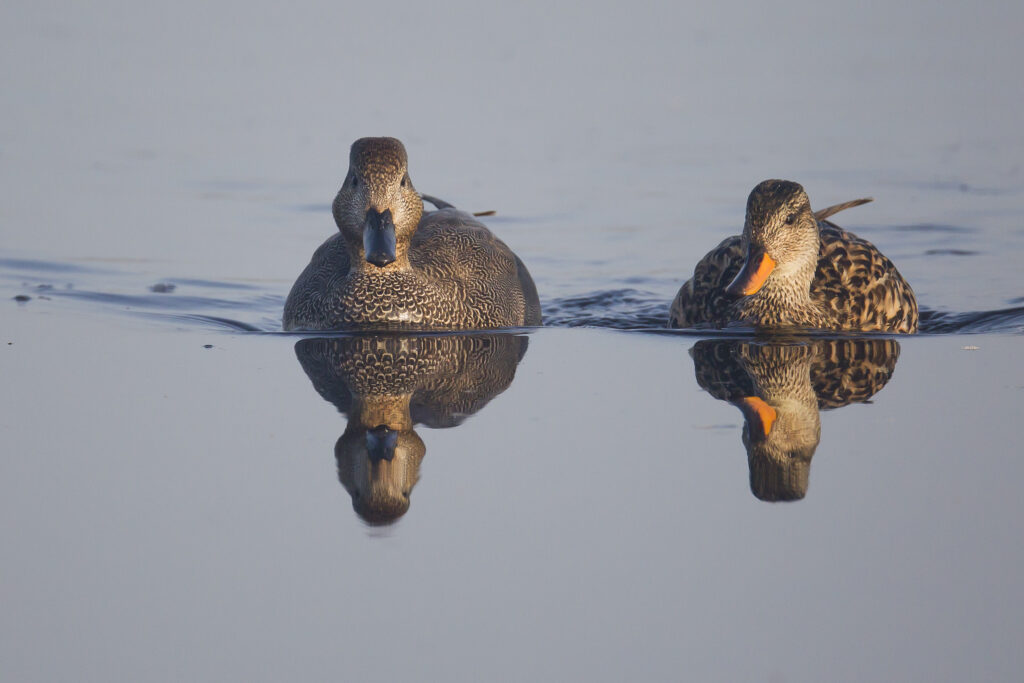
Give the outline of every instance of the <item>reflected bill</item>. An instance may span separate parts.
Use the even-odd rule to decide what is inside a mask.
[[[890,339],[774,339],[770,342],[730,340],[701,340],[690,351],[698,384],[710,394],[739,408],[744,418],[742,441],[748,456],[751,492],[759,499],[766,501],[792,501],[804,498],[808,489],[810,464],[821,438],[820,410],[841,408],[851,403],[866,402],[891,379],[899,354],[899,343]]]
[[[427,448],[415,428],[418,424],[433,428],[455,427],[482,408],[511,384],[518,364],[527,350],[527,336],[510,334],[432,335],[428,336],[392,335],[314,338],[301,340],[294,345],[297,358],[319,394],[347,417],[347,426],[334,447],[339,479],[351,497],[355,512],[369,525],[392,524],[409,510],[411,492],[419,478],[419,468]]]

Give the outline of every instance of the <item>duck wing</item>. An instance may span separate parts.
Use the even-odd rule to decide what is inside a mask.
[[[754,382],[743,363],[738,357],[742,342],[735,340],[710,339],[697,341],[689,352],[694,364],[695,377],[699,386],[718,400],[733,402],[756,394]]]
[[[829,317],[839,322],[842,328],[894,332],[916,332],[918,323],[918,307],[913,291],[892,262],[870,242],[842,229],[827,220],[819,223],[821,240],[816,276],[811,285],[811,298],[821,305]]]
[[[843,339],[839,340],[819,340],[814,343],[816,355],[811,365],[810,378],[821,409],[833,409],[853,403],[866,403],[887,384],[893,374],[900,352],[900,343],[891,339]]]
[[[709,324],[719,324],[727,321],[729,308],[736,298],[726,293],[726,288],[742,267],[744,256],[741,246],[741,238],[737,235],[725,239],[698,262],[695,268],[693,277],[680,288],[670,309],[669,327],[690,327]]]
[[[438,292],[444,290],[443,301],[461,311],[460,326],[473,328],[541,325],[540,304],[533,281],[522,262],[503,241],[496,236],[483,224],[467,213],[452,209],[444,209],[424,215],[411,242],[409,257],[414,268],[433,283]]]

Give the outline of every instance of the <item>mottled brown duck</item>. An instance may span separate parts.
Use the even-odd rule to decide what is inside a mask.
[[[731,340],[704,340],[697,342],[690,352],[699,385],[714,397],[739,407],[744,417],[742,440],[747,452],[751,491],[757,498],[767,501],[790,501],[804,498],[808,489],[810,463],[821,438],[819,410],[840,408],[851,403],[867,402],[891,380],[900,351],[899,343],[892,339],[799,340],[772,343]]]
[[[670,309],[669,327],[686,327],[739,325],[765,329],[795,328],[913,333],[918,328],[918,306],[912,289],[892,262],[872,244],[825,219],[841,210],[872,201],[864,198],[813,212],[803,187],[793,181],[767,180],[755,187],[748,199],[743,234],[727,238],[697,263],[693,277],[681,287]]]
[[[285,304],[283,322],[285,330],[372,329],[474,329],[540,325],[540,304],[534,283],[524,264],[508,247],[473,216],[443,203],[438,211],[424,212],[423,201],[410,181],[406,149],[394,138],[361,138],[351,146],[349,172],[334,201],[333,213],[339,232],[323,242],[293,286]]]

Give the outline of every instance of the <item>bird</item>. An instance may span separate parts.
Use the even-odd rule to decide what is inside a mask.
[[[692,278],[682,285],[670,308],[669,327],[751,326],[760,331],[792,328],[910,333],[918,331],[918,306],[913,290],[894,265],[875,245],[826,220],[839,211],[870,202],[871,198],[852,200],[813,213],[805,189],[796,182],[773,179],[760,182],[748,197],[743,234],[727,238],[697,263]]]
[[[524,263],[510,248],[472,215],[435,199],[438,210],[424,212],[423,197],[414,189],[408,171],[408,157],[404,145],[394,137],[360,138],[351,145],[348,173],[331,207],[338,230],[314,252],[311,260],[292,287],[285,304],[282,323],[285,330],[397,329],[471,329],[540,326],[541,312],[536,287]]]
[[[837,409],[853,403],[866,403],[889,382],[893,375],[900,351],[900,344],[892,338],[826,339],[774,335],[768,340],[707,339],[698,341],[690,351],[698,384],[714,398],[728,402],[740,409],[744,422],[741,439],[747,452],[751,492],[759,499],[766,501],[790,501],[804,498],[808,489],[810,464],[821,439],[820,410]]]
[[[527,351],[528,336],[506,332],[474,333],[468,334],[368,333],[301,338],[295,345],[295,354],[318,394],[346,416],[345,429],[334,446],[339,481],[351,497],[354,512],[366,523],[373,526],[392,524],[409,510],[412,491],[419,479],[420,467],[427,449],[415,426],[422,424],[432,429],[456,427],[511,385],[518,365]],[[487,449],[486,441],[476,446]]]

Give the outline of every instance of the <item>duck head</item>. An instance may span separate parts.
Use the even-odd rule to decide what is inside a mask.
[[[419,477],[419,466],[425,454],[425,445],[409,424],[392,425],[382,424],[369,428],[353,421],[336,443],[335,450],[339,479],[352,498],[353,509],[367,524],[375,526],[392,524],[409,510],[411,492]]]
[[[408,246],[423,213],[423,202],[409,179],[407,154],[403,144],[395,138],[381,137],[377,138],[362,138],[354,142],[351,148],[348,174],[333,203],[334,218],[348,246],[353,270],[400,269],[408,266]]]
[[[806,294],[814,275],[820,246],[818,224],[811,210],[808,198],[802,186],[794,182],[782,180],[766,180],[755,187],[748,197],[745,222],[742,237],[745,259],[741,270],[727,288],[728,292],[736,296],[751,296],[766,288],[800,288]]]
[[[751,491],[758,499],[771,502],[800,500],[805,497],[808,487],[810,463],[820,440],[820,419],[816,404],[787,398],[773,398],[771,403],[759,397],[743,397],[736,404],[744,415],[745,422],[742,432],[742,440],[748,455]]]

